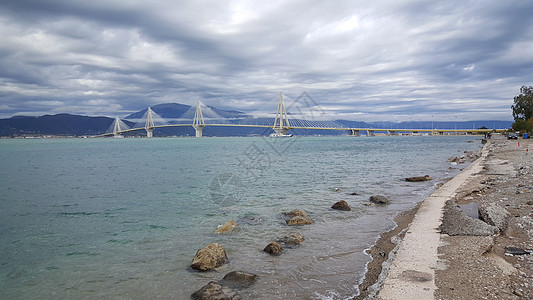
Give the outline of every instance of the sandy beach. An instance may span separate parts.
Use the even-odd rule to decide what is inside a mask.
[[[412,210],[401,214],[395,221],[399,224],[393,231],[382,234],[381,238],[369,252],[374,259],[368,266],[367,276],[360,286],[361,294],[357,299],[533,299],[533,212],[533,159],[528,150],[533,144],[531,140],[507,140],[503,135],[495,135],[478,154],[478,158]]]

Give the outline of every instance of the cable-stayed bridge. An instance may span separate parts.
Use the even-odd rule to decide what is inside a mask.
[[[146,137],[153,137],[154,130],[158,128],[192,126],[195,130],[195,137],[202,137],[203,129],[208,126],[264,128],[270,132],[275,131],[271,136],[279,137],[292,136],[287,134],[292,129],[347,131],[351,135],[358,136],[362,134],[371,136],[378,132],[389,134],[402,132],[436,134],[453,133],[470,133],[475,134],[506,131],[502,129],[414,129],[358,128],[349,128],[335,121],[321,120],[315,120],[312,107],[308,105],[304,107],[291,105],[293,112],[287,112],[284,101],[286,97],[280,91],[277,109],[274,117],[225,118],[208,106],[199,101],[196,106],[190,108],[177,118],[169,119],[162,118],[149,107],[141,118],[130,120],[135,122],[131,128],[125,122],[117,117],[102,136],[112,136],[119,137],[123,134],[135,131],[146,131]]]

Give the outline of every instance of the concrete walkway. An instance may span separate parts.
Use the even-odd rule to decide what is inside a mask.
[[[483,149],[481,157],[472,163],[453,179],[448,182],[423,201],[405,236],[398,249],[382,288],[378,294],[378,299],[434,299],[434,293],[436,289],[435,278],[435,270],[439,267],[438,254],[438,248],[440,244],[440,234],[438,230],[441,224],[445,203],[454,196],[458,188],[471,176],[481,171],[483,167],[481,165],[488,153],[486,145]]]

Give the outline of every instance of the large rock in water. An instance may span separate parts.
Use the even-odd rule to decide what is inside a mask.
[[[351,209],[347,202],[343,200],[336,202],[331,208],[333,209],[345,211],[350,211]]]
[[[305,240],[303,236],[301,234],[297,233],[292,233],[278,240],[278,242],[282,244],[290,247],[293,246],[297,246],[304,242]]]
[[[304,225],[308,224],[312,224],[314,222],[308,217],[294,216],[296,217],[291,218],[290,220],[286,221],[288,225],[293,226]]]
[[[411,182],[419,182],[432,180],[432,178],[428,175],[424,175],[426,176],[411,177],[405,178],[406,181]]]
[[[262,250],[272,255],[279,255],[282,253],[283,249],[283,248],[279,243],[275,242],[272,242],[270,243]]]
[[[221,282],[223,285],[228,286],[240,288],[244,288],[248,287],[252,284],[253,284],[257,276],[257,275],[254,274],[241,271],[233,271],[228,273],[223,277],[223,278]]]
[[[191,267],[194,269],[201,271],[207,271],[212,270],[224,264],[228,261],[225,250],[222,246],[217,243],[212,243],[201,249],[198,250],[192,262]]]
[[[218,228],[215,232],[216,233],[228,233],[234,231],[238,226],[237,222],[233,220],[230,220]]]
[[[218,283],[214,281],[213,280],[191,295],[191,299],[196,300],[239,300],[243,298],[234,290],[228,287],[223,286]]]
[[[496,226],[500,231],[502,233],[507,229],[508,223],[511,216],[509,212],[504,208],[496,204],[491,204],[487,205],[478,207],[478,211],[480,219],[491,225]]]
[[[374,195],[369,198],[370,202],[377,204],[383,205],[388,204],[390,203],[389,199],[384,196],[380,195]]]
[[[297,217],[295,216],[303,217],[307,217],[307,214],[305,210],[301,209],[295,209],[289,212],[284,212],[283,214],[288,217]]]

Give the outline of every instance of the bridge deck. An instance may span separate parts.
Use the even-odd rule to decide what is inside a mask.
[[[346,131],[357,132],[361,131],[374,132],[408,132],[417,133],[421,132],[436,133],[478,133],[478,134],[494,132],[504,132],[508,130],[504,129],[411,129],[405,128],[401,129],[371,128],[348,128],[338,127],[340,128],[332,127],[312,127],[290,126],[286,129],[327,130]],[[205,127],[209,126],[224,127],[240,127],[263,128],[272,128],[272,126],[266,125],[229,124],[205,124]],[[168,124],[164,125],[160,125],[151,127],[148,129],[175,127],[183,127],[194,126],[191,124]],[[142,130],[147,130],[143,126],[138,128],[134,128],[117,132],[119,134]],[[98,136],[110,136],[115,133],[107,133]]]

